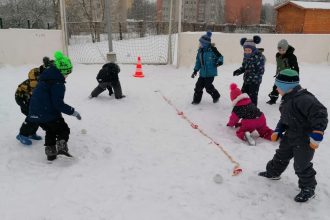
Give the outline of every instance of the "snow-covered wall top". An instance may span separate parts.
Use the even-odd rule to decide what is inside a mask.
[[[261,43],[256,46],[260,48],[264,48],[264,54],[267,58],[267,62],[275,63],[275,55],[277,51],[277,42],[282,39],[287,39],[290,45],[292,45],[295,49],[295,53],[299,62],[306,63],[325,63],[330,62],[330,34],[324,34],[320,35],[314,34],[257,34],[262,38]],[[232,63],[241,63],[243,58],[243,50],[240,44],[240,39],[243,37],[252,38],[254,34],[237,34],[217,33],[213,33],[212,37],[212,41],[223,55],[225,64]],[[183,66],[190,67],[194,65],[197,51],[199,44],[198,39],[205,33],[201,32],[187,32],[185,33],[181,33],[179,38],[178,59],[179,66]]]
[[[11,64],[15,65],[28,64],[35,64],[42,63],[42,57],[47,56],[52,57],[54,51],[58,50],[62,50],[62,42],[61,31],[57,30],[51,30],[17,29],[0,29],[0,63]]]
[[[330,10],[330,2],[310,2],[294,1],[290,1],[293,3],[301,7],[308,9],[321,9]]]

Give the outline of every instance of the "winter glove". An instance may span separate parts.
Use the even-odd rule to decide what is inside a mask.
[[[194,71],[192,75],[191,74],[191,78],[193,78],[197,75],[197,71]]]
[[[321,131],[313,131],[310,135],[309,133],[310,141],[310,147],[315,150],[316,149],[317,149],[320,143],[323,139],[323,132]]]
[[[233,72],[233,76],[237,76],[243,73],[241,70],[242,69],[238,69]]]
[[[216,63],[216,67],[222,66],[224,64],[222,63],[224,62],[220,61]]]
[[[73,111],[75,112],[71,115],[77,118],[79,120],[81,120],[82,119],[80,114],[76,111]]]
[[[279,128],[276,128],[274,132],[272,133],[271,137],[271,141],[275,142],[279,140],[279,139],[283,137],[283,132],[285,131]]]

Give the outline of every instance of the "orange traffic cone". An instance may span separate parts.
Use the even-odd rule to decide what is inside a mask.
[[[139,55],[138,58],[138,62],[136,66],[136,70],[134,76],[135,77],[143,78],[144,76],[143,71],[142,73],[142,68],[141,59]]]

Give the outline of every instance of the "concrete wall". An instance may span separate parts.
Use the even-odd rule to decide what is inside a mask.
[[[260,34],[259,36],[262,38],[261,43],[256,46],[265,49],[264,55],[266,56],[268,63],[275,63],[275,55],[277,51],[277,42],[282,39],[287,39],[290,45],[291,45],[296,49],[295,53],[300,63],[315,63],[313,64],[330,62],[330,34],[319,35],[315,34]],[[236,34],[214,33],[213,32],[212,41],[223,55],[225,64],[234,63],[241,63],[243,58],[243,50],[240,44],[240,39],[243,37],[252,38],[253,34]],[[178,59],[179,66],[190,67],[194,65],[197,51],[199,44],[198,40],[205,32],[189,32],[180,34],[179,40]]]
[[[23,29],[0,29],[0,63],[16,65],[29,64],[42,64],[42,58],[45,56],[53,57],[54,51],[59,50],[63,50],[62,45],[62,39],[60,30],[45,30]]]

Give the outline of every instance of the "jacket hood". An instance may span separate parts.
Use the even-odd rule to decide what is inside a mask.
[[[45,70],[40,75],[38,80],[40,81],[44,81],[61,82],[65,82],[65,78],[64,77],[61,73],[55,66],[51,66]]]

